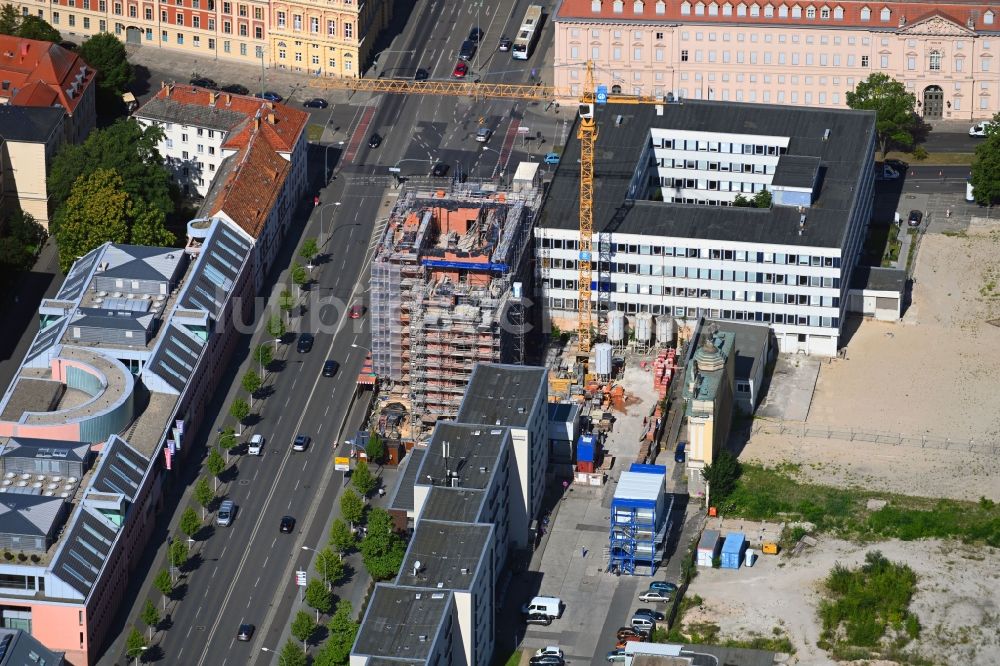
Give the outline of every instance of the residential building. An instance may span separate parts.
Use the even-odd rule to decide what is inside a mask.
[[[838,0],[830,3],[777,0],[562,0],[554,14],[555,35],[554,82],[578,95],[586,78],[584,61],[593,62],[595,82],[613,91],[702,99],[845,108],[847,92],[876,71],[901,80],[916,99],[918,112],[927,120],[987,118],[1000,111],[1000,8],[987,2],[947,1],[931,5],[917,1],[873,3],[863,0]]]
[[[0,546],[13,555],[0,562],[0,625],[25,630],[49,648],[64,652],[68,661],[77,666],[95,663],[155,524],[175,465],[180,465],[194,447],[194,438],[239,337],[232,320],[247,317],[252,306],[252,237],[225,219],[214,219],[186,249],[104,244],[76,261],[55,297],[41,301],[40,327],[0,405]]]
[[[592,290],[595,324],[606,322],[608,312],[621,311],[633,320],[638,312],[666,316],[691,329],[699,317],[763,323],[772,327],[780,351],[834,356],[838,351],[852,273],[859,255],[872,208],[875,135],[872,112],[687,100],[669,105],[598,105],[595,180],[600,183],[593,203],[594,251]],[[577,327],[580,141],[571,133],[535,233],[540,296],[551,322],[568,331]],[[738,196],[748,199],[759,195],[764,208],[734,206]]]
[[[66,662],[61,653],[51,651],[23,630],[17,629],[0,629],[0,666],[64,666]]]
[[[361,77],[366,66],[375,55],[373,51],[378,33],[387,26],[391,16],[393,4],[392,0],[275,0],[269,4],[270,13],[269,40],[271,62],[274,67],[316,75],[352,78]]]
[[[297,109],[252,97],[222,93],[186,85],[164,85],[156,95],[132,115],[143,125],[156,125],[164,130],[164,139],[157,145],[175,180],[186,192],[204,197],[199,216],[206,219],[221,217],[235,224],[254,240],[254,292],[260,289],[288,230],[294,209],[303,199],[306,187],[307,114]]]
[[[397,200],[375,252],[371,268],[372,357],[374,370],[381,382],[393,382],[411,403],[415,431],[430,428],[440,418],[455,418],[472,371],[476,363],[521,363],[524,359],[524,337],[531,314],[522,295],[531,278],[529,245],[531,228],[540,200],[540,190],[528,186],[516,192],[499,192],[484,197],[478,186],[470,183],[445,188],[407,189]]]
[[[64,112],[57,108],[35,108],[0,104],[0,184],[0,215],[17,207],[30,215],[48,230],[49,208],[47,185],[47,174],[56,152],[63,142]]]

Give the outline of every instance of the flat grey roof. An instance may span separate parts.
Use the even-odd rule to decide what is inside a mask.
[[[377,584],[372,595],[351,654],[424,660],[429,656],[433,642],[446,615],[451,611],[453,595],[451,591],[428,588],[401,588],[386,584]]]
[[[0,628],[0,666],[63,666],[65,662],[63,653],[51,651],[35,638],[23,630],[17,629]]]
[[[54,523],[58,519],[63,508],[64,500],[58,497],[46,497],[39,494],[20,494],[6,491],[0,493],[0,534],[7,535],[18,535],[47,536],[51,531]]]
[[[195,104],[186,104],[170,98],[153,97],[141,107],[136,116],[140,118],[169,123],[176,123],[209,129],[228,131],[247,119],[247,115],[224,108]]]
[[[855,189],[866,170],[866,147],[874,131],[874,113],[843,110],[710,101],[686,100],[682,103],[665,105],[663,116],[657,116],[654,105],[597,105],[599,132],[595,149],[594,204],[594,230],[629,234],[820,247],[843,247]],[[730,134],[753,134],[790,137],[787,154],[819,157],[822,164],[818,194],[807,214],[804,232],[800,235],[798,209],[774,205],[770,210],[627,200],[626,196],[640,157],[650,142],[650,127]],[[580,142],[571,130],[537,227],[577,231],[579,223],[579,176]],[[624,121],[617,127],[613,119],[620,114]],[[830,140],[823,141],[825,129],[831,129]]]
[[[440,486],[434,486],[429,492],[420,515],[420,520],[434,520],[475,523],[481,514],[485,491],[467,488],[448,488]]]
[[[820,157],[786,154],[779,157],[776,169],[772,179],[772,185],[801,188],[813,188],[821,163]]]
[[[66,111],[61,107],[27,107],[8,104],[0,105],[0,127],[4,128],[3,137],[6,141],[28,143],[45,143],[62,123]]]
[[[540,367],[479,363],[474,368],[461,404],[457,418],[457,422],[517,427],[525,427],[531,415],[531,410],[540,386],[547,382],[547,369]]]
[[[898,292],[902,293],[905,289],[906,279],[906,272],[902,269],[887,268],[859,265],[853,270],[851,281],[851,289]]]
[[[7,459],[11,458],[54,459],[81,462],[89,455],[89,444],[82,442],[54,440],[16,436],[9,438],[0,438],[0,457]]]
[[[413,489],[425,451],[423,448],[413,448],[404,458],[402,467],[399,471],[395,488],[389,504],[389,510],[414,511],[414,500]]]
[[[464,424],[440,420],[436,425],[415,482],[422,485],[451,486],[445,477],[458,478],[458,487],[483,489],[487,487],[498,463],[504,444],[509,439],[509,432],[506,428]]]
[[[122,244],[111,244],[102,257],[102,263],[108,268],[97,272],[95,276],[136,280],[161,281],[170,281],[176,278],[182,262],[187,262],[183,249],[164,247],[152,247]],[[121,291],[130,291],[126,287]]]
[[[749,379],[755,374],[757,362],[761,352],[769,343],[771,335],[770,328],[764,324],[759,325],[722,320],[708,319],[705,324],[715,323],[721,331],[729,331],[735,334],[734,346],[736,355],[734,372],[736,379]]]
[[[400,586],[425,587],[441,589],[466,590],[470,588],[476,573],[484,558],[488,557],[488,549],[492,539],[493,525],[437,521],[421,519],[414,531],[396,582]],[[416,562],[420,562],[420,569],[415,574],[414,569]]]

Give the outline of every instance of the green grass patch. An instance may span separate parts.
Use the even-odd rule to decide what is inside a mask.
[[[495,664],[501,664],[504,666],[519,666],[522,656],[522,650],[516,650],[504,661],[502,661],[502,657],[497,657],[494,661]]]
[[[910,241],[906,265],[905,269],[908,275],[911,272],[915,256],[918,238],[917,237],[918,231],[915,229],[909,229],[907,233],[910,235]]]
[[[958,152],[929,152],[924,160],[919,160],[911,153],[890,151],[887,158],[902,160],[910,165],[933,166],[971,165],[975,153],[970,152],[966,153]]]
[[[828,598],[821,601],[818,612],[822,625],[821,642],[827,645],[830,651],[839,654],[850,653],[857,649],[876,651],[881,648],[888,632],[892,630],[893,645],[898,649],[901,645],[919,637],[920,629],[918,620],[908,610],[916,585],[916,574],[904,564],[890,562],[877,550],[866,554],[865,563],[857,569],[849,569],[837,563],[824,582],[824,590]]]
[[[321,142],[324,129],[323,125],[314,124],[309,124],[307,127],[307,140],[311,142]]]
[[[890,267],[898,261],[901,247],[901,243],[897,234],[893,233],[888,236],[884,252],[882,256],[881,263],[881,267]]]
[[[983,543],[1000,548],[1000,509],[996,503],[984,499],[978,503],[872,492],[857,488],[845,489],[796,481],[786,472],[745,463],[742,474],[733,493],[719,508],[723,515],[737,515],[752,520],[785,521],[808,521],[816,526],[817,531],[828,532],[847,538],[868,541],[887,538],[910,540],[926,538],[958,539],[968,543]],[[867,509],[867,500],[873,498],[888,500],[888,505],[874,512]]]

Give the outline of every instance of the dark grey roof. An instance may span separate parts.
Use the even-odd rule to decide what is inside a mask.
[[[93,250],[74,262],[60,288],[55,300],[64,301],[77,301],[83,293],[90,279],[90,273],[106,249],[111,244],[104,244]]]
[[[80,506],[70,528],[61,540],[61,547],[51,568],[51,572],[86,598],[90,591],[97,579],[117,536],[117,532],[109,522],[86,506]]]
[[[518,427],[526,426],[540,386],[547,382],[547,369],[539,367],[479,363],[474,368],[456,420],[461,423],[484,424]]]
[[[130,279],[134,280],[169,281],[176,272],[179,265],[185,262],[186,254],[181,250],[176,248],[119,244],[110,245],[101,262],[110,264],[107,269],[99,272],[101,277]]]
[[[60,107],[28,107],[5,104],[0,106],[0,127],[3,127],[2,139],[13,142],[40,143],[46,143],[52,135],[62,123],[65,115],[65,110]]]
[[[205,243],[193,271],[189,276],[177,303],[180,307],[207,311],[214,319],[228,297],[243,264],[249,255],[251,247],[249,242],[225,224],[217,222]]]
[[[183,392],[191,376],[204,345],[204,341],[198,337],[188,334],[183,327],[171,321],[160,335],[158,345],[145,370],[156,374],[179,393]]]
[[[567,403],[548,403],[548,421],[558,423],[565,423],[574,420],[578,417],[580,409],[578,405]]]
[[[113,311],[96,308],[78,308],[75,315],[70,320],[71,325],[83,328],[91,328],[138,331],[147,331],[153,323],[154,317],[150,313],[118,310]]]
[[[422,485],[452,486],[445,480],[448,475],[459,480],[457,487],[480,489],[488,487],[492,475],[495,471],[509,435],[508,429],[503,427],[461,424],[448,421],[438,421],[415,482]],[[447,461],[444,455],[447,449]]]
[[[450,488],[435,486],[429,492],[420,515],[420,520],[434,520],[472,523],[477,522],[481,514],[486,491],[467,488]]]
[[[729,331],[735,333],[734,345],[736,354],[734,372],[736,379],[750,379],[756,373],[756,364],[760,356],[765,356],[760,352],[769,345],[772,333],[769,327],[765,324],[755,324],[735,322],[726,320],[706,320],[706,323],[715,323],[721,331]]]
[[[64,500],[57,497],[45,497],[39,494],[21,494],[10,492],[0,492],[0,534],[7,535],[18,535],[45,536],[49,535],[63,508]]]
[[[149,460],[117,436],[112,436],[109,440],[101,454],[101,458],[95,471],[91,484],[91,488],[98,492],[121,494],[125,496],[129,501],[133,501],[143,478],[149,467]]]
[[[852,273],[851,284],[851,289],[865,289],[877,291],[888,291],[901,293],[905,290],[906,278],[906,270],[857,265]]]
[[[820,158],[815,156],[791,155],[787,153],[779,157],[776,169],[772,179],[772,185],[801,188],[812,188],[816,181],[821,164]]]
[[[753,649],[721,647],[722,646],[696,644],[698,645],[685,645],[681,655],[694,657],[693,666],[714,666],[718,664],[724,664],[728,666],[772,666],[775,662],[775,653],[770,651]],[[706,655],[715,656],[714,660]]]
[[[453,606],[453,593],[447,590],[404,588],[379,583],[373,592],[351,654],[424,660],[429,656],[434,641]]]
[[[35,638],[23,630],[15,629],[0,628],[0,666],[62,666],[66,663],[62,653],[51,651]]]
[[[401,510],[412,511],[414,507],[413,487],[422,461],[425,449],[421,448],[413,448],[405,457],[402,466],[397,475],[397,483],[390,501],[389,508],[393,510]]]
[[[246,115],[232,110],[196,104],[186,104],[167,98],[154,97],[135,112],[135,117],[159,121],[227,131],[246,120]]]
[[[27,353],[26,352],[24,363],[28,363],[52,347],[60,338],[65,328],[68,321],[68,317],[60,317],[56,320],[37,332]]]
[[[439,589],[468,590],[483,560],[489,560],[488,549],[492,539],[493,526],[489,524],[480,524],[436,521],[421,519],[414,531],[396,582],[399,586],[428,587]],[[419,570],[414,572],[417,561],[421,564]]]
[[[597,107],[599,133],[595,150],[594,205],[594,230],[655,236],[842,248],[856,189],[868,172],[866,148],[874,130],[874,113],[856,111],[723,102],[686,100],[681,104],[667,104],[661,117],[651,105],[609,105]],[[820,188],[807,217],[804,233],[799,234],[800,215],[795,207],[774,206],[770,210],[625,200],[641,154],[650,144],[650,127],[679,129],[726,134],[756,134],[790,137],[787,154],[821,157]],[[539,227],[568,230],[579,229],[579,174],[580,142],[571,131],[540,218]],[[625,119],[618,127],[612,120],[616,114]],[[830,140],[823,141],[824,130],[831,129]]]
[[[82,463],[89,454],[89,444],[79,442],[18,437],[16,436],[11,438],[0,447],[0,457],[7,458],[58,459]]]

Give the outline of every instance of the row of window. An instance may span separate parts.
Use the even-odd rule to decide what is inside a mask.
[[[840,268],[840,257],[825,257],[796,254],[717,249],[713,248],[691,248],[655,245],[616,243],[607,243],[609,252],[636,254],[642,256],[674,256],[683,258],[709,259],[744,262]],[[578,241],[574,239],[565,239],[544,237],[537,240],[541,249],[555,249],[578,250]],[[599,238],[595,238],[594,247],[602,250],[598,246],[602,244]]]
[[[277,29],[287,29],[288,25],[287,11],[276,11]],[[326,34],[331,37],[336,37],[340,36],[337,31],[337,24],[336,20],[330,19],[326,21]],[[309,17],[309,32],[313,34],[319,34],[321,21],[319,17]],[[295,31],[303,31],[303,15],[299,14],[292,14],[292,29]],[[353,38],[354,28],[353,22],[345,20],[342,24],[343,28],[343,37],[349,39]]]
[[[346,54],[342,64],[345,71],[353,71],[353,61],[349,54]],[[281,47],[278,51],[278,60],[287,60],[287,50]],[[300,63],[304,61],[303,52],[295,52],[293,58],[295,62]],[[320,66],[320,56],[314,53],[311,57],[311,64],[315,66]],[[328,60],[328,69],[336,69],[336,59],[331,56]],[[287,68],[286,64],[278,64],[282,68]]]
[[[683,178],[674,178],[661,176],[658,180],[659,187],[673,189],[697,190],[715,192],[727,192],[751,194],[755,194],[767,189],[766,183],[737,182],[725,180],[718,180]],[[716,205],[726,205],[721,200]]]
[[[804,287],[840,289],[840,278],[811,275],[803,275],[707,269],[680,266],[618,263],[601,262],[597,272],[603,274],[608,273],[607,267],[612,265],[615,275],[633,274],[642,276],[708,280],[754,284],[774,284],[795,287]],[[543,268],[570,270],[577,270],[576,261],[567,259],[552,259],[547,267],[543,262]],[[575,281],[566,280],[566,286],[553,285],[557,288],[575,288]],[[675,287],[681,293],[687,288],[689,292],[697,289],[682,287]],[[671,287],[665,286],[666,293],[670,293]],[[642,285],[646,287],[657,285]]]
[[[839,317],[810,316],[753,311],[691,307],[655,304],[622,303],[617,309],[633,314],[640,312],[648,312],[654,315],[668,314],[678,318],[696,319],[701,317],[739,321],[752,321],[775,324],[818,327],[839,329]],[[578,312],[577,299],[569,299],[550,297],[548,301],[549,310],[565,310],[571,312]]]

